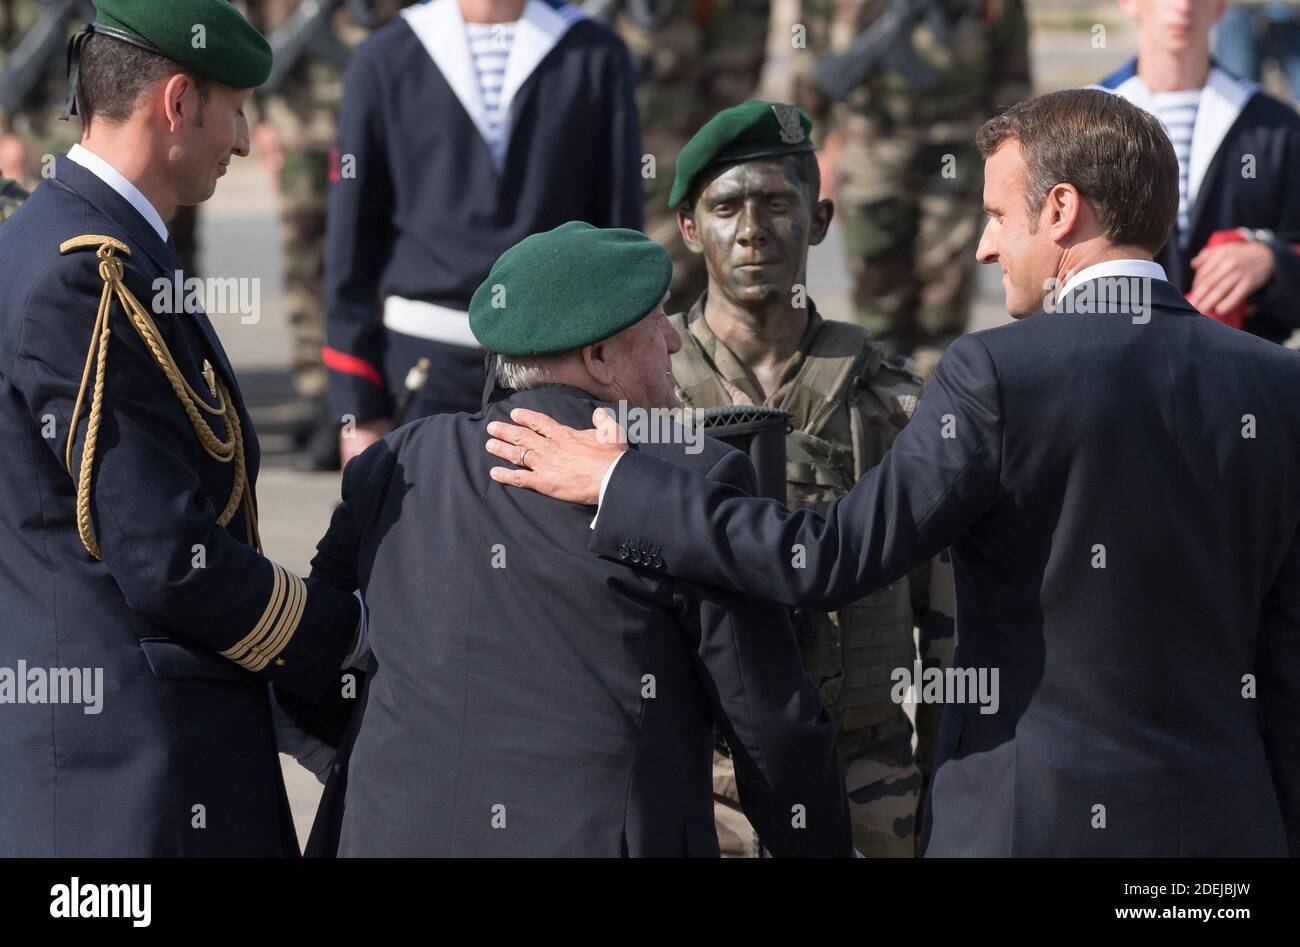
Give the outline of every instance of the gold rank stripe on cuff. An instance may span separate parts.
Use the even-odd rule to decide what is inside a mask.
[[[219,653],[252,672],[260,672],[281,653],[291,640],[299,625],[306,604],[307,588],[303,580],[277,564],[271,563],[274,573],[273,586],[265,609],[253,630],[236,644]]]

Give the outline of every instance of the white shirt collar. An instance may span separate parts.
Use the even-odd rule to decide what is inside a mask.
[[[169,233],[159,213],[137,187],[104,159],[79,144],[74,144],[67,153],[67,158],[86,169],[106,184],[127,201],[150,225],[165,244],[169,238]]]
[[[1155,279],[1163,281],[1168,280],[1162,266],[1150,260],[1128,259],[1118,259],[1105,261],[1086,267],[1069,278],[1056,296],[1059,301],[1075,288],[1087,281],[1105,277],[1131,277]]]

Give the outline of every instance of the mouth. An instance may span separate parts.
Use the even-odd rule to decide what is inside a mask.
[[[766,261],[756,261],[739,264],[735,267],[739,271],[760,271],[777,265],[777,261],[771,260]]]

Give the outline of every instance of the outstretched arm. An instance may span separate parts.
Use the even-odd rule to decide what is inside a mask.
[[[646,542],[661,548],[651,565],[677,576],[793,605],[832,611],[897,579],[955,541],[993,504],[998,486],[1003,433],[998,384],[992,361],[979,338],[967,335],[949,348],[914,416],[881,462],[821,515],[805,510],[790,512],[776,502],[749,497],[733,487],[705,480],[680,468],[618,445],[617,428],[608,417],[598,421],[595,431],[576,432],[532,412],[513,412],[511,418],[528,429],[498,423],[489,427],[488,451],[514,462],[527,449],[524,469],[493,468],[493,479],[573,502],[594,503],[609,465],[617,460],[599,507],[591,547],[596,553],[620,560],[620,550]]]

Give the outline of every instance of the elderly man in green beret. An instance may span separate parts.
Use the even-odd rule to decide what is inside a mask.
[[[500,257],[472,299],[468,320],[477,340],[493,354],[497,387],[481,413],[432,416],[400,427],[351,462],[344,473],[343,500],[313,562],[313,574],[335,586],[360,588],[366,600],[371,657],[366,698],[349,735],[350,763],[336,765],[327,797],[342,803],[324,807],[312,836],[337,838],[337,853],[346,856],[718,856],[712,813],[711,763],[716,725],[734,749],[742,805],[775,855],[851,855],[848,813],[831,720],[806,674],[784,609],[693,585],[632,576],[621,563],[589,555],[591,511],[493,484],[483,443],[485,427],[518,406],[543,411],[585,428],[602,408],[627,416],[675,405],[669,362],[681,341],[662,311],[673,267],[665,250],[640,232],[571,223],[520,242]],[[671,425],[651,425],[636,449],[751,492],[755,470],[744,454]],[[657,549],[631,542],[618,552],[623,559],[655,568]]]
[[[308,701],[331,689],[359,630],[360,606],[352,591],[301,578],[262,555],[257,524],[258,443],[234,374],[200,300],[187,292],[166,223],[178,208],[208,200],[232,159],[249,154],[243,105],[271,68],[269,45],[226,0],[96,0],[97,18],[72,41],[68,112],[80,115],[84,134],[13,219],[0,226],[0,436],[9,447],[0,463],[7,492],[0,516],[0,597],[6,608],[6,633],[0,637],[0,753],[9,763],[0,782],[0,855],[80,856],[279,855],[299,852],[281,778],[269,682]]]
[[[794,105],[754,100],[716,114],[681,150],[670,197],[686,247],[704,256],[709,287],[688,311],[670,320],[683,342],[671,361],[680,397],[687,406],[759,405],[788,411],[786,498],[789,508],[823,509],[879,462],[911,415],[923,388],[909,361],[886,357],[861,326],[823,318],[805,285],[809,247],[822,243],[834,212],[831,200],[819,199],[820,181],[810,118]],[[914,855],[920,800],[937,739],[938,706],[918,706],[918,746],[913,748],[913,726],[902,703],[908,692],[899,680],[913,678],[918,660],[934,666],[951,661],[953,639],[951,566],[940,560],[837,612],[800,611],[797,628],[806,668],[836,722],[852,816],[855,848],[869,858]],[[715,767],[718,830],[725,854],[756,854],[755,833],[743,817],[736,792],[732,758],[720,752]],[[914,639],[920,627],[920,653]]]

